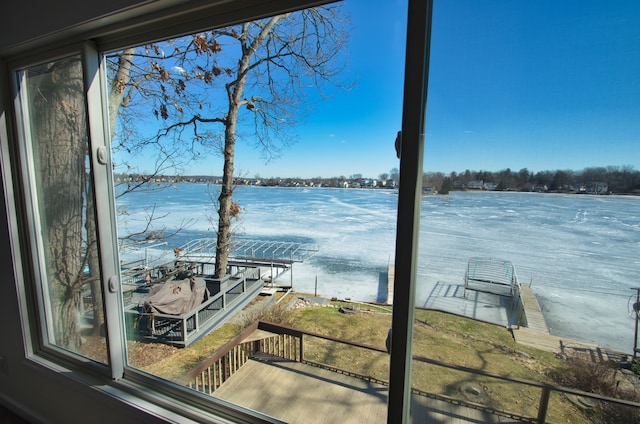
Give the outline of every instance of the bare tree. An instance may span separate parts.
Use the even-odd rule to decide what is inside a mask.
[[[232,201],[235,145],[240,129],[249,129],[253,140],[267,159],[279,153],[279,147],[292,140],[287,130],[309,110],[303,108],[308,86],[322,87],[327,83],[342,84],[337,80],[343,59],[340,52],[345,40],[336,7],[327,7],[288,14],[170,41],[162,44],[129,49],[110,57],[112,85],[109,97],[111,117],[109,126],[116,139],[115,148],[137,153],[150,146],[156,154],[156,174],[163,169],[174,169],[199,155],[216,149],[225,158],[223,187],[218,198],[219,208],[217,273],[220,277],[226,274],[229,236],[229,219],[241,210]],[[78,56],[32,69],[33,82],[29,79],[29,101],[33,118],[32,134],[37,177],[39,182],[47,278],[51,307],[53,342],[65,348],[78,352],[82,343],[79,322],[84,287],[90,287],[94,295],[94,334],[98,335],[103,319],[99,280],[99,266],[92,186],[87,158],[88,152],[82,67]],[[152,137],[141,137],[134,123],[150,112],[156,115],[161,127]],[[126,190],[139,189],[136,183]]]
[[[119,142],[114,144],[115,149],[123,149],[130,153],[151,147],[160,156],[190,160],[216,152],[224,158],[222,184],[218,198],[216,277],[226,276],[229,251],[231,220],[241,209],[232,199],[234,183],[235,145],[245,132],[266,161],[279,155],[282,147],[295,140],[290,129],[308,114],[309,87],[317,88],[322,96],[326,95],[322,88],[329,86],[340,87],[347,85],[339,78],[345,65],[346,21],[338,4],[280,15],[124,51],[110,57],[112,84],[110,109],[113,117],[118,110],[121,127],[112,120],[112,130]],[[149,109],[161,124],[161,129],[151,137],[139,138],[133,136],[131,121],[126,120],[135,114],[148,115]]]

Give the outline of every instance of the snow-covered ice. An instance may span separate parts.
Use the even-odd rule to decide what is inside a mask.
[[[625,196],[601,196],[500,192],[454,192],[447,196],[427,196],[422,199],[416,306],[425,306],[429,295],[437,284],[461,284],[468,260],[471,256],[487,256],[509,260],[514,264],[522,284],[530,284],[540,303],[552,334],[595,343],[624,352],[632,352],[635,322],[629,315],[629,303],[640,283],[635,281],[640,265],[640,198]],[[397,192],[392,190],[308,188],[269,188],[240,186],[233,194],[243,210],[234,228],[235,233],[255,238],[310,243],[319,246],[319,251],[305,262],[293,265],[293,287],[299,291],[314,292],[316,280],[319,294],[364,301],[384,301],[386,296],[385,278],[388,265],[394,262]],[[162,191],[130,194],[118,200],[118,206],[127,210],[118,220],[120,235],[141,229],[155,205],[154,215],[165,217],[153,223],[153,231],[168,234],[185,223],[189,226],[157,249],[148,249],[147,255],[153,255],[155,250],[176,248],[193,238],[215,237],[215,210],[212,202],[217,188],[201,184],[179,184]],[[288,283],[292,275],[281,276]]]

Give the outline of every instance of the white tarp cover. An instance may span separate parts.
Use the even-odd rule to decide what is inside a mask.
[[[208,299],[209,295],[207,288],[198,285],[194,278],[189,279],[169,281],[151,288],[148,296],[144,303],[144,308],[145,312],[152,312],[173,315],[181,315],[191,311]]]

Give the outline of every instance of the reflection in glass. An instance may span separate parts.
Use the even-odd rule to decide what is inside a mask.
[[[39,217],[42,252],[44,262],[42,291],[44,300],[49,343],[106,363],[106,344],[103,332],[104,319],[95,222],[94,199],[90,174],[85,100],[82,68],[79,55],[32,67],[23,73],[27,94],[23,97],[27,104],[29,121],[28,126],[31,143],[37,212]]]

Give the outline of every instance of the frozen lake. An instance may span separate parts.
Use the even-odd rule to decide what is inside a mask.
[[[488,192],[454,192],[447,196],[427,196],[422,201],[416,306],[424,306],[430,292],[437,283],[462,284],[468,258],[475,256],[489,256],[513,261],[522,284],[530,284],[542,307],[552,334],[595,343],[631,354],[633,348],[634,322],[628,311],[629,300],[635,293],[631,288],[640,286],[635,280],[640,268],[640,197]],[[386,289],[382,276],[394,260],[397,192],[389,190],[334,189],[316,188],[269,188],[240,186],[233,195],[243,209],[239,220],[234,226],[235,234],[262,239],[311,243],[318,245],[319,251],[306,261],[293,267],[293,285],[296,290],[313,292],[317,278],[318,294],[364,301],[385,301]],[[153,207],[154,216],[163,218],[153,223],[153,231],[167,235],[186,223],[188,227],[166,241],[159,249],[173,249],[194,238],[215,236],[214,224],[216,213],[208,191],[215,197],[217,187],[208,187],[204,184],[179,184],[161,191],[131,194],[119,199],[118,206],[125,209],[118,222],[120,235],[142,230]],[[287,273],[281,277],[288,283],[292,277]],[[154,249],[148,249],[147,255],[160,254]]]

